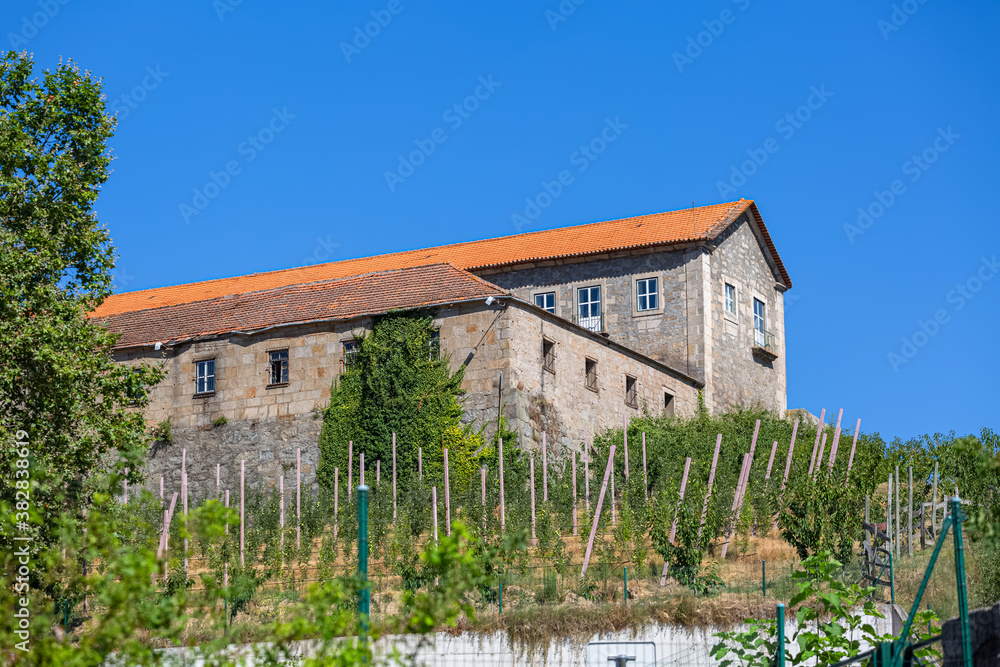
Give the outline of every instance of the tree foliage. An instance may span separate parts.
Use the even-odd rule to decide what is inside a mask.
[[[112,292],[111,275],[115,254],[108,231],[98,222],[93,206],[103,183],[108,179],[111,156],[106,145],[116,122],[104,109],[101,81],[69,61],[32,79],[34,63],[27,54],[8,52],[0,62],[0,345],[0,466],[5,472],[0,498],[14,505],[14,441],[28,443],[31,476],[31,504],[39,513],[34,544],[39,546],[52,538],[50,528],[63,507],[84,508],[97,492],[117,488],[126,467],[133,482],[138,480],[144,461],[144,420],[139,409],[145,405],[148,388],[162,377],[159,368],[117,365],[110,353],[115,338],[86,314]],[[9,535],[0,540],[9,546]]]

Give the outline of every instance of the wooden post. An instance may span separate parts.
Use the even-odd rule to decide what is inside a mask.
[[[609,453],[608,461],[601,489],[598,500],[596,511],[593,517],[590,534],[580,577],[582,579],[585,575],[592,552],[597,530],[599,517],[612,468],[615,449],[615,445],[611,445]]]
[[[913,530],[913,473],[912,466],[908,466],[908,487],[907,520],[907,534],[908,556],[912,558],[913,554],[912,534]]]
[[[217,463],[217,497],[220,493],[221,489],[221,465]]]
[[[841,424],[843,413],[843,407],[839,411],[833,440],[830,452],[829,463],[829,470],[832,471],[834,465],[838,447],[839,439],[841,432]]]
[[[546,432],[542,431],[542,465],[543,469],[542,473],[543,479],[543,502],[547,502],[547,451]]]
[[[187,494],[186,455],[186,448],[182,448],[181,484],[182,503],[184,518],[184,526],[186,529],[187,523],[187,515],[188,511]],[[186,573],[188,569],[188,538],[185,536],[183,540],[184,568]]]
[[[815,478],[815,474],[819,472],[818,471],[820,467],[825,448],[827,438],[827,434],[823,432],[821,443],[818,454],[817,460],[817,464],[815,467],[813,472]]]
[[[809,475],[812,475],[817,457],[817,453],[821,437],[825,424],[825,408],[821,410],[821,414],[817,428],[817,432],[808,472]]]
[[[576,453],[575,448],[571,451],[572,465],[572,485],[573,489],[572,502],[573,534],[575,537],[578,533],[578,502],[577,485],[576,462]]]
[[[683,500],[691,461],[691,457],[686,457],[685,466],[680,489],[678,502],[675,511],[675,517],[673,521],[669,538],[669,542],[673,545],[677,522],[677,513]],[[660,582],[661,587],[665,586],[668,569],[668,562],[665,560],[662,570]]]
[[[866,494],[865,499],[865,518],[864,520],[865,524],[870,524],[870,496]]]
[[[770,479],[772,467],[776,452],[778,443],[776,439],[773,443],[772,448],[767,467],[765,477],[765,481]]]
[[[700,547],[700,540],[703,530],[707,514],[708,505],[712,490],[722,438],[722,433],[717,434],[717,442],[714,453],[710,473],[707,490],[704,501],[696,547]]]
[[[892,486],[893,476],[891,470],[889,473],[887,487],[886,524],[886,534],[889,539],[888,549],[891,553],[893,550],[894,536],[893,538],[892,504]]]
[[[505,532],[505,509],[504,486],[503,459],[502,438],[498,437],[499,470],[500,502],[500,510],[501,532]]]
[[[938,462],[935,460],[933,482],[932,481],[933,490],[932,495],[931,518],[932,535],[935,541],[937,540],[938,532],[936,521],[936,514],[938,499],[938,479],[939,477]]]
[[[438,508],[436,490],[436,486],[432,488],[432,496],[433,518],[433,535],[435,544],[438,544]]]
[[[301,448],[297,448],[296,457],[296,545],[298,550],[301,546]]]
[[[448,459],[448,452],[447,448],[443,448],[444,466],[445,496],[446,518],[446,533],[449,537],[451,534],[450,496],[449,470]]]
[[[900,537],[902,533],[900,519],[899,486],[900,488],[899,477],[899,466],[895,465],[895,478],[894,482],[895,502],[894,528],[895,532],[895,553],[897,560],[900,555]]]
[[[624,455],[625,463],[624,474],[626,482],[629,480],[629,463],[627,439],[627,416],[623,414],[623,435]],[[612,501],[615,495],[612,494]]]
[[[738,520],[739,511],[741,510],[742,500],[742,494],[749,477],[749,470],[751,462],[751,454],[747,452],[744,456],[740,474],[734,494],[733,504],[731,511],[731,521],[726,540],[723,544],[722,548],[721,557],[725,559],[728,548],[728,545],[732,539]]]
[[[241,458],[240,475],[240,556],[241,568],[245,566],[244,553],[244,536],[245,514],[245,504],[244,500],[245,492],[245,461]]]
[[[921,503],[920,510],[920,524],[919,528],[920,542],[920,547],[922,551],[926,548],[925,533],[925,511],[926,503]]]
[[[348,502],[351,502],[351,498],[353,490],[353,484],[352,480],[353,472],[353,441],[349,441],[347,476]]]
[[[611,487],[610,492],[611,492],[610,499],[611,523],[613,529],[616,525],[615,498],[615,477],[613,467],[610,480]]]
[[[531,505],[531,542],[533,546],[537,546],[536,529],[535,496],[534,467],[534,459],[532,454],[529,458],[530,487]]]
[[[338,523],[339,519],[339,467],[335,467],[335,482],[334,505],[334,541],[336,541],[338,537],[339,527]]]
[[[585,503],[587,515],[590,518],[590,505],[589,482],[589,458],[588,435],[588,430],[585,425],[584,449],[585,485]]]
[[[644,490],[645,503],[648,504],[648,473],[647,468],[646,445],[645,431],[642,434],[642,448],[643,468]]]
[[[282,472],[279,478],[279,552],[281,560],[281,568],[283,568],[283,561],[284,521],[284,476]]]
[[[397,517],[397,469],[396,446],[396,435],[394,431],[392,434],[392,448],[393,464],[392,471],[393,493],[393,520],[395,524]]]
[[[167,513],[168,512],[164,496],[164,479],[162,475],[160,477],[160,488],[161,506],[163,509],[163,513],[164,521],[166,521]],[[169,546],[169,536],[167,536],[167,546]]]
[[[860,430],[861,421],[860,417],[857,421],[855,430],[853,438],[852,446],[849,458],[846,478],[844,479],[849,479],[850,474],[856,449],[857,440]]]
[[[787,456],[781,490],[785,489],[787,482],[793,457],[793,453],[799,420],[796,419],[793,426],[793,431]]]
[[[224,563],[224,567],[223,586],[228,588],[228,558]],[[228,488],[225,492],[225,499],[224,501],[225,507],[228,511],[229,505],[229,494],[230,492]],[[228,516],[227,519],[224,530],[227,537],[229,532],[228,527],[229,527]]]

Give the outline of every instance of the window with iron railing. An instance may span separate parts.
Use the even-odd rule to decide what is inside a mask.
[[[288,375],[288,358],[289,360],[288,349],[284,350],[278,350],[269,352],[269,385],[287,384],[289,382]]]
[[[358,344],[357,340],[349,340],[343,342],[343,362],[345,369],[353,367],[356,362],[358,349]]]
[[[601,332],[603,329],[601,299],[601,286],[592,286],[590,287],[578,288],[578,310],[577,323],[581,326],[595,332]]]

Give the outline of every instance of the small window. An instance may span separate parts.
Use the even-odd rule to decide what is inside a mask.
[[[668,392],[664,392],[664,416],[674,416],[674,396]]]
[[[753,302],[754,310],[754,340],[756,345],[765,346],[766,332],[766,305],[758,299],[754,298]]]
[[[733,285],[726,283],[725,286],[725,309],[726,313],[734,315],[736,314],[736,290]]]
[[[343,343],[343,357],[345,368],[351,368],[356,362],[358,347],[357,339],[345,341]]]
[[[637,311],[643,311],[656,310],[658,307],[658,278],[647,278],[638,280],[636,284],[637,304]]]
[[[638,408],[638,401],[637,382],[636,378],[626,375],[625,380],[625,404],[630,407],[634,408]]]
[[[288,350],[283,350],[273,351],[269,352],[269,385],[288,384]]]
[[[555,315],[555,292],[548,292],[546,293],[535,294],[534,299],[535,305],[544,310]]]
[[[440,332],[437,328],[433,330],[431,330],[428,342],[429,350],[429,359],[431,362],[440,358]]]
[[[196,394],[210,393],[215,391],[215,359],[210,359],[196,362]]]
[[[542,349],[543,369],[554,373],[555,371],[554,366],[555,356],[554,352],[555,348],[554,342],[543,338],[542,341]]]
[[[596,392],[598,388],[597,381],[597,366],[598,362],[595,360],[587,358],[585,361],[585,384],[586,388]]]

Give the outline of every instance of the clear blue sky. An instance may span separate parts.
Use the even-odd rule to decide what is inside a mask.
[[[756,200],[795,284],[786,296],[789,407],[845,409],[845,420],[891,436],[998,428],[1000,296],[1000,234],[991,197],[997,186],[1000,4],[930,0],[807,3],[718,0],[700,3],[565,1],[498,3],[356,0],[278,4],[247,0],[185,0],[163,3],[10,0],[0,10],[3,46],[32,50],[39,65],[50,66],[64,55],[104,77],[110,105],[120,110],[113,174],[97,206],[119,249],[118,290],[126,291],[514,233],[511,217],[563,169],[574,169],[573,152],[597,136],[608,119],[628,126],[525,230],[556,227],[748,197]],[[401,182],[385,177],[438,128],[442,142]],[[746,164],[747,176],[732,176],[754,154],[763,165]],[[857,226],[859,206],[873,216]],[[478,93],[462,114],[452,109]]]

